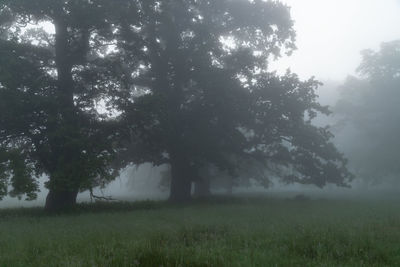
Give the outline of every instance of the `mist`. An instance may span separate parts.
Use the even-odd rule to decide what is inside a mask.
[[[392,41],[400,38],[400,28],[395,26],[400,24],[400,1],[392,0],[385,1],[373,0],[362,1],[358,0],[347,1],[317,0],[287,0],[283,1],[289,6],[296,33],[296,48],[290,56],[284,56],[270,63],[268,68],[282,75],[288,68],[302,79],[313,77],[324,84],[317,89],[318,101],[322,106],[328,106],[332,113],[328,115],[320,114],[313,120],[313,124],[322,127],[329,125],[332,132],[335,136],[332,141],[335,145],[349,160],[349,169],[357,175],[348,188],[343,189],[339,187],[330,185],[322,189],[312,185],[287,184],[273,178],[267,187],[255,180],[228,186],[227,192],[242,193],[260,192],[280,195],[284,192],[291,194],[298,194],[302,193],[324,195],[337,193],[352,195],[359,195],[363,192],[370,195],[370,190],[386,192],[387,190],[396,191],[398,187],[398,182],[394,174],[382,174],[382,178],[366,179],[359,170],[365,162],[358,162],[359,157],[356,152],[363,144],[354,145],[360,134],[351,123],[343,126],[343,119],[338,102],[346,100],[347,95],[346,81],[352,77],[362,79],[361,75],[356,70],[362,62],[361,50],[370,49],[377,52],[383,43]],[[95,195],[120,200],[168,199],[168,189],[170,168],[167,163],[156,167],[153,163],[135,164],[121,169],[117,178],[112,182],[94,190]],[[7,197],[0,203],[0,207],[31,206],[40,206],[44,205],[48,191],[44,185],[49,178],[43,175],[39,180],[39,193],[37,199],[33,201],[26,201],[15,198]],[[84,202],[93,201],[87,191],[78,195],[78,201]],[[47,32],[54,34],[54,26],[50,23],[40,24]],[[211,190],[215,193],[224,193],[226,189],[217,186]],[[105,111],[106,106],[99,108]],[[386,104],[382,102],[377,106]]]
[[[368,49],[377,53],[383,43],[387,43],[400,38],[400,29],[394,25],[400,25],[400,2],[393,0],[386,1],[370,0],[334,1],[328,0],[324,1],[310,0],[298,1],[287,0],[281,1],[290,7],[290,14],[294,23],[293,28],[296,33],[295,44],[296,48],[288,55],[284,55],[283,50],[280,58],[276,55],[276,60],[271,61],[268,65],[268,70],[283,76],[288,68],[303,80],[313,77],[323,84],[316,89],[317,101],[323,106],[328,106],[331,114],[318,113],[312,124],[321,128],[327,125],[334,136],[333,143],[349,162],[349,170],[355,174],[355,179],[350,182],[350,188],[343,188],[332,185],[323,186],[303,185],[282,182],[272,174],[267,186],[256,179],[244,182],[240,181],[235,184],[227,185],[227,189],[220,185],[211,188],[212,193],[245,193],[258,192],[277,193],[286,191],[291,192],[321,192],[321,194],[336,192],[345,192],[351,194],[364,190],[388,188],[393,189],[393,185],[397,184],[396,179],[389,178],[395,174],[381,174],[385,178],[365,179],[359,170],[361,166],[356,151],[364,144],[354,145],[359,133],[350,122],[343,126],[344,119],[339,104],[348,100],[346,90],[352,90],[346,87],[351,79],[367,79],[355,70],[363,63],[362,51]],[[170,166],[161,160],[160,164],[153,162],[148,162],[137,164],[132,163],[120,169],[116,179],[99,187],[94,188],[94,194],[102,197],[106,196],[118,200],[167,199],[170,180]],[[37,199],[33,201],[25,201],[15,198],[7,197],[0,203],[1,207],[12,206],[42,206],[45,202],[48,191],[44,185],[50,177],[41,176],[39,180],[39,193]],[[114,112],[114,117],[118,117],[122,113],[113,108],[107,99],[97,99],[97,112],[103,116]],[[55,34],[55,26],[49,22],[43,21],[38,24],[49,34]],[[93,201],[87,191],[77,195],[80,202]],[[104,57],[119,52],[108,47],[100,57]],[[224,41],[226,46],[225,50],[235,49],[236,45],[228,42],[229,38]],[[221,171],[211,175],[221,176],[228,175],[226,171]],[[35,29],[35,23],[23,29],[25,31]],[[145,71],[147,66],[141,65],[141,71]],[[210,164],[206,169],[212,169],[214,165]],[[146,94],[144,89],[140,94]],[[382,102],[376,105],[386,105]]]
[[[168,173],[168,166],[153,166],[150,162],[136,166],[129,166],[120,171],[120,175],[113,181],[104,188],[96,188],[93,192],[94,195],[107,198],[111,201],[130,201],[153,200],[166,200],[168,197],[168,191],[166,187],[161,184],[166,171]],[[45,203],[47,194],[49,190],[45,187],[45,182],[48,181],[48,177],[43,176],[39,179],[40,189],[37,199],[30,201],[25,201],[22,197],[22,199],[7,197],[0,201],[0,208],[31,207],[43,206]],[[79,193],[78,198],[78,202],[92,202],[96,200],[90,197],[90,192],[86,192]]]
[[[0,0],[0,266],[400,266],[400,242],[400,0],[394,0],[110,0]]]
[[[298,49],[290,56],[277,61],[273,65],[281,72],[289,68],[305,79],[313,76],[322,81],[332,81],[343,82],[348,75],[357,75],[356,70],[361,62],[361,50],[368,49],[378,50],[381,43],[399,39],[400,29],[394,25],[399,25],[400,19],[398,15],[400,11],[400,3],[396,0],[381,1],[377,0],[353,0],[349,1],[343,0],[334,1],[330,0],[305,0],[301,1],[291,0],[284,0],[291,8],[292,17],[295,22],[294,27],[297,33],[296,45]]]

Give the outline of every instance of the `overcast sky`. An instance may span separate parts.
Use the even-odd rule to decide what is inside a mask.
[[[297,33],[297,39],[296,44],[298,48],[291,57],[285,57],[271,64],[271,68],[276,69],[283,73],[288,67],[304,79],[314,76],[319,80],[323,81],[330,80],[341,81],[348,75],[354,73],[361,60],[360,51],[366,49],[379,49],[380,43],[400,39],[400,0],[280,0],[291,7],[291,15],[295,22],[295,29]],[[48,25],[47,30],[54,31],[53,27]]]
[[[293,72],[298,73],[303,79],[314,75],[320,80],[342,80],[349,74],[353,74],[361,60],[360,51],[364,49],[378,49],[381,42],[386,42],[400,38],[400,0],[280,0],[291,6],[292,17],[295,21],[295,28],[297,32],[297,45],[298,49],[290,58],[285,58],[274,64],[277,69],[284,70],[289,67]]]

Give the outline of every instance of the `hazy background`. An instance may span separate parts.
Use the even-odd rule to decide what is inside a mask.
[[[360,50],[371,49],[377,50],[382,42],[392,41],[400,38],[400,0],[281,0],[290,6],[297,34],[297,39],[296,43],[298,48],[290,57],[285,56],[279,60],[272,63],[269,68],[274,69],[281,73],[289,68],[304,79],[314,76],[325,84],[318,92],[322,104],[331,106],[335,104],[339,96],[338,88],[348,75],[356,75],[355,70],[361,61]],[[96,194],[115,197],[119,199],[125,199],[166,198],[168,194],[159,185],[162,173],[167,170],[165,166],[153,168],[149,163],[139,167],[129,167],[121,173],[121,177],[112,183],[105,190],[98,190]],[[41,194],[36,201],[28,202],[7,198],[0,202],[0,207],[11,206],[30,206],[40,205],[44,203],[47,192],[43,185],[45,177],[41,181]],[[322,192],[315,188],[293,185],[284,187],[278,183],[269,192],[314,192]],[[356,194],[365,188],[360,181],[355,180],[351,194]],[[320,117],[316,119],[316,124],[334,124],[334,118]],[[88,192],[79,195],[78,200],[90,200]],[[329,187],[324,190],[324,194],[331,192],[338,192],[337,187]],[[335,140],[337,146],[341,150],[340,134]],[[341,189],[338,191],[344,194],[349,194],[349,189]]]
[[[292,55],[276,62],[273,66],[281,71],[289,68],[303,78],[314,76],[320,80],[343,80],[348,74],[353,74],[361,60],[360,51],[366,49],[378,49],[381,43],[394,40],[400,38],[400,0],[281,0],[291,6],[292,17],[295,22],[294,27],[297,33],[297,43],[298,50]]]

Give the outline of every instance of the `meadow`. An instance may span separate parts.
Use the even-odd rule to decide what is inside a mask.
[[[182,205],[159,202],[146,201],[131,203],[107,203],[81,204],[76,210],[61,214],[45,214],[40,208],[6,209],[0,210],[0,266],[262,266],[400,266],[400,201],[395,200],[317,199],[300,198],[284,199],[261,197],[247,197],[245,198],[219,198]]]

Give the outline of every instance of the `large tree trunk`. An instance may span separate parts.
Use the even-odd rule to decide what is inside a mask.
[[[192,180],[190,176],[190,166],[183,160],[175,159],[171,161],[171,177],[170,196],[170,200],[174,202],[188,202],[191,198],[191,190]]]
[[[78,190],[73,191],[73,190],[69,191],[65,190],[62,191],[50,190],[46,198],[45,209],[46,211],[51,212],[55,212],[62,211],[68,209],[69,209],[75,206],[78,193]]]
[[[69,38],[68,26],[62,17],[63,11],[58,9],[58,19],[54,19],[55,29],[55,63],[57,70],[58,89],[57,91],[59,111],[62,119],[61,123],[62,133],[57,138],[61,140],[68,140],[77,134],[78,122],[76,115],[75,107],[73,98],[74,86],[72,72],[71,51]],[[54,177],[50,176],[51,184],[57,184],[57,190],[51,188],[46,199],[45,210],[51,212],[56,212],[71,208],[76,204],[78,190],[69,189],[65,183],[58,181],[53,181]],[[63,141],[56,140],[53,144],[53,154],[48,156],[62,158],[61,164],[74,160],[79,154],[79,148]],[[65,170],[60,171],[65,172]]]
[[[209,196],[211,194],[210,189],[210,183],[209,179],[205,178],[199,178],[199,179],[195,181],[194,193],[194,197],[200,198],[204,198]]]

